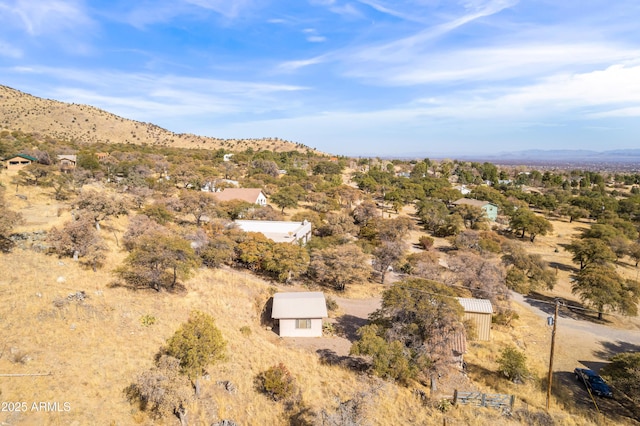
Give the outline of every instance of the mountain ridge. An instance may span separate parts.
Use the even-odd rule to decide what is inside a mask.
[[[278,138],[246,139],[222,139],[186,133],[174,133],[155,124],[128,119],[90,105],[63,102],[50,99],[40,98],[0,84],[0,129],[17,130],[27,133],[38,133],[60,139],[72,141],[82,144],[102,143],[113,144],[118,143],[182,148],[215,149],[225,149],[231,151],[242,151],[250,148],[255,150],[316,152],[322,155],[320,151],[300,143],[291,142]]]

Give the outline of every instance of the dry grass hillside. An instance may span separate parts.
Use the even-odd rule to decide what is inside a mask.
[[[0,85],[0,129],[19,130],[26,133],[36,133],[45,134],[54,138],[82,143],[121,143],[182,148],[224,149],[230,151],[243,151],[249,148],[256,150],[285,151],[316,151],[302,144],[290,142],[276,138],[260,139],[220,139],[189,134],[176,134],[153,124],[126,119],[94,107],[86,105],[65,103],[53,100],[39,98],[5,86]]]
[[[315,350],[283,339],[261,325],[260,318],[264,305],[277,286],[242,271],[201,269],[185,285],[184,291],[174,294],[149,290],[136,291],[114,286],[111,271],[122,261],[124,254],[117,246],[130,217],[107,220],[101,232],[111,249],[105,267],[95,272],[83,268],[72,261],[21,248],[0,256],[0,397],[3,402],[26,402],[26,411],[0,411],[0,423],[8,425],[107,424],[124,425],[178,424],[177,418],[154,419],[127,400],[123,391],[140,374],[150,368],[159,349],[195,308],[213,315],[228,345],[228,359],[209,368],[200,399],[189,407],[190,424],[208,424],[229,418],[241,425],[306,424],[292,422],[282,403],[272,401],[255,390],[254,381],[257,374],[278,363],[283,362],[297,379],[305,409],[301,416],[322,425],[322,416],[313,418],[311,413],[332,412],[340,402],[363,396],[363,425],[411,424],[484,425],[549,424],[576,425],[619,424],[621,419],[589,418],[574,408],[571,395],[557,395],[549,417],[543,412],[544,394],[537,379],[516,386],[495,373],[499,347],[515,342],[532,349],[536,342],[548,342],[548,330],[524,328],[536,319],[525,309],[515,307],[521,315],[514,328],[497,326],[493,332],[493,342],[471,343],[467,356],[470,378],[453,384],[444,381],[431,406],[425,406],[412,390],[337,366],[324,364]],[[18,198],[7,193],[10,208],[23,214],[25,221],[16,231],[21,232],[45,231],[69,219],[69,212],[51,199],[50,188],[22,187]],[[517,399],[515,416],[505,416],[496,410],[460,407],[442,412],[435,406],[441,398],[451,398],[453,386],[487,392],[514,393]],[[546,350],[530,352],[530,366],[536,377],[544,376]],[[375,283],[351,289],[341,296],[350,298],[379,293],[384,287]],[[0,183],[8,183],[11,177],[7,172],[0,174]],[[232,393],[222,384],[227,381],[234,383]]]

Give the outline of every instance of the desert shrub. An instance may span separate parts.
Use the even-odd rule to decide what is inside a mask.
[[[142,325],[147,327],[152,325],[156,323],[157,320],[154,316],[147,314],[140,318],[140,321]]]
[[[553,418],[549,413],[542,411],[531,411],[527,409],[520,409],[513,414],[513,418],[522,424],[525,424],[533,426],[554,426],[555,422]]]
[[[325,322],[323,325],[323,334],[326,335],[333,335],[337,332],[333,323]]]
[[[242,326],[240,329],[241,334],[246,337],[250,336],[251,334],[251,328],[248,326]]]
[[[130,403],[137,403],[140,409],[149,412],[154,418],[169,417],[174,414],[180,419],[182,424],[186,424],[187,410],[193,398],[193,391],[188,378],[180,373],[180,360],[169,356],[161,356],[157,361],[155,367],[139,375],[136,381],[126,388],[124,392]]]
[[[492,316],[492,321],[494,324],[501,325],[510,326],[513,320],[518,320],[519,316],[515,311],[507,309],[499,312]]]
[[[497,361],[499,365],[499,371],[509,379],[515,383],[521,382],[528,373],[526,365],[526,357],[524,353],[519,351],[513,346],[508,346],[501,351],[501,356]]]
[[[226,343],[220,331],[215,325],[214,319],[211,315],[198,311],[193,311],[190,316],[187,322],[182,324],[172,337],[168,340],[164,352],[180,361],[181,372],[193,380],[197,379],[208,365],[217,361],[225,359],[226,355],[225,351]]]
[[[465,319],[463,323],[465,330],[466,338],[469,340],[473,340],[477,339],[478,336],[477,325],[475,321],[470,319]]]
[[[256,377],[256,386],[257,390],[266,394],[275,401],[280,401],[292,398],[295,394],[296,390],[295,380],[288,369],[282,362],[260,373]]]
[[[425,250],[429,250],[434,244],[434,238],[429,236],[424,235],[419,238],[419,243],[421,247]]]
[[[329,311],[334,312],[339,308],[338,304],[336,301],[336,300],[329,296],[327,296],[326,299],[326,306]]]

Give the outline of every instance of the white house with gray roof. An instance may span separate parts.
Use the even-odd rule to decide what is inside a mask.
[[[276,293],[273,298],[272,318],[279,320],[279,335],[282,337],[322,337],[323,319],[328,317],[325,297],[322,292],[284,292],[282,293]]]

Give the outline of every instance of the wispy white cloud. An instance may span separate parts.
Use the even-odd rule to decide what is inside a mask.
[[[254,0],[183,0],[187,3],[206,9],[212,10],[227,18],[235,18],[247,9],[251,9],[255,2]]]
[[[60,82],[54,89],[50,89],[46,96],[51,98],[69,102],[90,104],[121,115],[147,121],[181,117],[186,120],[190,115],[217,114],[233,114],[241,112],[248,114],[260,114],[292,107],[296,100],[287,100],[287,95],[307,90],[303,87],[294,85],[186,77],[171,75],[159,75],[140,73],[129,73],[101,70],[84,70],[42,67],[33,66],[9,69],[4,72],[20,75],[29,74],[37,74],[48,79],[52,78]]]
[[[346,2],[344,4],[340,4],[334,0],[311,0],[308,2],[312,5],[324,7],[331,12],[340,16],[348,18],[361,18],[363,15],[352,3]]]
[[[429,84],[443,82],[497,81],[523,77],[542,76],[554,71],[626,61],[639,57],[640,50],[605,44],[565,44],[559,43],[543,44],[516,44],[474,49],[467,49],[449,52],[437,52],[425,57],[416,56],[414,60],[388,66],[376,68],[353,64],[349,74],[375,81],[379,84],[402,85]]]
[[[396,36],[395,40],[368,44],[362,44],[352,47],[337,50],[312,59],[290,61],[280,65],[281,69],[298,69],[307,66],[330,61],[344,64],[347,68],[346,74],[353,77],[365,77],[369,75],[377,79],[381,77],[385,80],[397,79],[392,75],[401,70],[397,69],[388,70],[388,67],[395,65],[415,66],[415,61],[425,56],[428,48],[431,47],[431,42],[455,30],[460,27],[482,18],[496,14],[516,4],[519,0],[489,0],[484,2],[475,9],[440,23],[429,26],[425,29],[406,37]],[[376,5],[377,10],[399,17],[410,14],[396,11],[369,0],[362,0],[369,5]],[[420,13],[415,13],[413,21],[421,20]],[[429,9],[424,8],[420,11],[425,15],[429,13]]]
[[[426,49],[430,47],[428,43],[441,37],[455,30],[476,20],[496,14],[516,4],[518,0],[497,0],[487,2],[479,9],[445,21],[436,25],[431,26],[410,36],[398,39],[390,42],[359,48],[357,52],[348,52],[348,57],[352,57],[354,62],[367,61],[373,61],[381,63],[391,63],[406,62],[407,59],[414,59],[420,54],[424,54]]]
[[[15,0],[0,2],[0,10],[5,10],[4,19],[0,18],[0,20],[6,24],[18,22],[27,33],[32,36],[38,36],[56,34],[62,31],[80,31],[93,26],[94,22],[90,17],[87,12],[83,2],[79,0],[52,0],[46,1]]]
[[[416,14],[414,9],[414,13],[410,13],[394,9],[390,6],[388,6],[379,1],[365,0],[356,0],[360,3],[370,7],[375,10],[381,13],[389,15],[403,20],[421,23],[426,23],[429,21],[420,14]],[[398,4],[396,2],[396,7]]]
[[[217,0],[154,0],[142,2],[131,2],[128,9],[115,13],[111,13],[111,19],[125,22],[137,28],[145,28],[156,23],[169,23],[175,21],[180,22],[180,18],[187,17],[202,19],[205,15],[202,10],[212,12],[229,21],[242,17],[246,13],[253,13],[261,0],[235,0],[231,1]],[[274,23],[284,21],[270,20]]]
[[[0,40],[0,56],[11,58],[21,58],[23,55],[23,50],[17,47],[13,44]]]
[[[303,30],[303,33],[306,34],[306,40],[310,42],[318,43],[323,42],[327,40],[327,38],[318,34],[317,30],[313,28],[307,28]]]
[[[303,60],[298,60],[283,62],[276,67],[277,71],[290,72],[313,65],[320,64],[331,60],[331,55],[321,55],[316,57]]]

